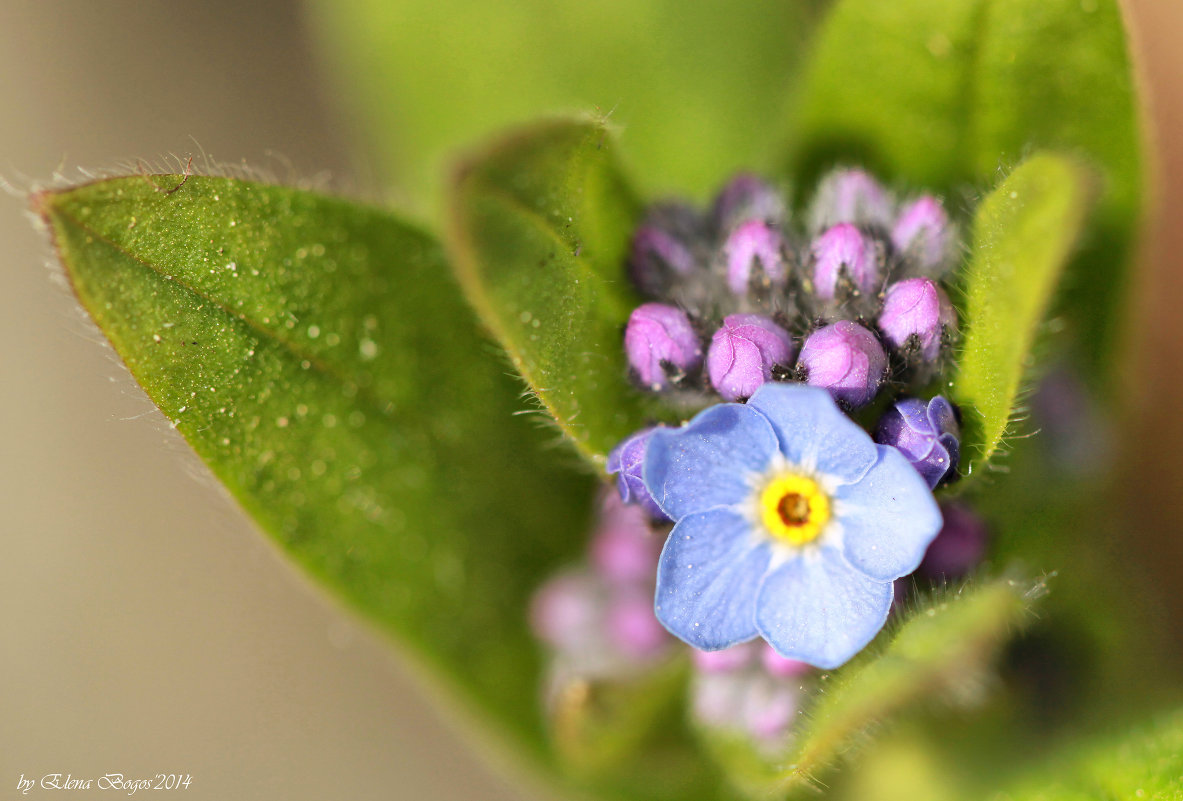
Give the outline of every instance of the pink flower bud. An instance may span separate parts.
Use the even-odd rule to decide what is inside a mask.
[[[840,223],[828,229],[811,244],[813,288],[817,296],[825,300],[834,300],[844,275],[855,289],[863,293],[871,293],[877,291],[880,279],[879,250],[874,239],[851,223]]]
[[[883,309],[877,323],[888,342],[898,351],[909,352],[911,342],[915,343],[917,355],[924,361],[932,362],[939,358],[943,335],[947,329],[956,330],[957,315],[945,292],[931,279],[920,277],[903,280],[889,286],[885,294]]]
[[[839,223],[850,223],[886,229],[890,225],[892,208],[891,199],[879,183],[866,172],[855,169],[838,169],[823,178],[818,187],[810,212],[810,222],[813,230],[820,230]]]
[[[948,217],[940,201],[931,195],[924,195],[903,208],[891,232],[892,243],[898,252],[914,262],[924,271],[933,271],[941,269],[949,259],[953,233]]]
[[[673,306],[657,303],[645,303],[632,312],[625,331],[624,344],[628,361],[644,387],[657,392],[672,385],[671,377],[676,377],[699,368],[702,361],[702,349],[697,335],[686,313]]]
[[[836,400],[842,401],[855,408],[860,407],[870,402],[877,392],[887,367],[886,355],[878,340],[872,332],[854,322],[843,320],[816,330],[806,339],[800,355],[800,364],[807,372],[807,383],[828,389]]]
[[[762,275],[771,286],[784,286],[788,276],[788,264],[785,239],[778,229],[761,220],[753,220],[737,226],[728,237],[723,249],[727,265],[729,289],[737,295],[747,294],[754,275]]]
[[[707,369],[711,384],[725,400],[733,401],[749,397],[762,385],[772,380],[774,367],[791,365],[794,349],[791,337],[785,330],[766,317],[749,314],[736,314],[725,317],[722,327],[714,334],[707,356]]]

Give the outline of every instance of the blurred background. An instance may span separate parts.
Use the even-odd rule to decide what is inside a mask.
[[[14,797],[19,776],[190,773],[189,798],[304,798],[507,799],[535,797],[482,765],[428,702],[378,636],[305,581],[227,498],[127,375],[48,264],[50,249],[17,194],[0,196],[4,278],[0,299],[0,421],[5,430],[0,482],[0,798]],[[333,188],[370,198],[402,196],[350,153],[358,140],[316,56],[304,9],[290,0],[188,4],[126,0],[0,0],[0,175],[19,190],[81,165],[102,168],[120,161],[205,152],[226,163],[243,162],[306,178],[328,170]],[[1151,221],[1137,284],[1125,376],[1136,391],[1124,413],[1127,495],[1164,578],[1182,563],[1183,416],[1177,413],[1183,390],[1183,265],[1183,47],[1183,8],[1174,0],[1128,2],[1148,108],[1153,179],[1161,204]],[[1183,620],[1183,594],[1175,594],[1180,607],[1164,619]]]

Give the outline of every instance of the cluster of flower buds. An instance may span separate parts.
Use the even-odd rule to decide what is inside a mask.
[[[800,707],[803,693],[802,683],[815,670],[805,663],[780,656],[763,641],[753,641],[715,652],[693,651],[694,676],[692,690],[692,710],[698,724],[707,728],[743,736],[759,747],[781,748],[790,735]]]
[[[866,172],[842,168],[822,179],[802,226],[794,226],[780,192],[762,180],[744,173],[725,185],[706,214],[684,204],[664,203],[652,208],[634,235],[628,271],[647,301],[633,311],[625,329],[624,346],[636,384],[648,391],[688,396],[688,401],[743,400],[768,381],[800,380],[829,389],[849,409],[870,404],[884,383],[925,385],[946,353],[957,322],[955,310],[939,281],[960,252],[956,231],[939,199],[927,194],[899,203]]]
[[[879,423],[876,441],[899,448],[933,487],[956,476],[960,435],[957,411],[942,397],[927,402],[911,397],[928,385],[947,356],[957,328],[957,314],[940,282],[959,254],[958,236],[939,199],[925,194],[899,203],[871,175],[856,169],[838,169],[822,179],[800,226],[792,225],[788,208],[779,191],[758,177],[741,173],[721,190],[707,214],[681,203],[654,205],[634,235],[628,273],[647,301],[632,311],[624,333],[624,347],[635,384],[679,404],[701,406],[718,401],[744,401],[766,382],[799,381],[825,388],[847,411],[867,406],[886,390],[899,399]],[[660,519],[661,513],[643,487],[641,465],[650,428],[623,441],[609,459],[608,471],[617,473],[621,497]]]
[[[610,488],[601,493],[596,527],[585,563],[556,574],[536,592],[531,609],[531,625],[535,635],[553,651],[555,672],[565,678],[594,679],[622,678],[656,664],[667,654],[673,639],[655,618],[653,603],[656,566],[663,539],[651,529],[648,517],[637,505],[627,505]]]

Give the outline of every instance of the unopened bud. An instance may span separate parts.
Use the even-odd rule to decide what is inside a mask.
[[[652,207],[634,233],[628,265],[630,277],[641,293],[649,297],[664,297],[675,283],[692,275],[700,268],[701,261],[697,251],[702,232],[702,222],[697,211],[683,204],[667,203]]]
[[[718,232],[725,233],[745,222],[756,220],[778,225],[787,220],[787,210],[782,194],[760,177],[747,173],[741,173],[732,178],[720,191],[713,204],[711,215]]]
[[[955,330],[957,322],[956,313],[945,292],[931,279],[918,277],[903,280],[889,286],[885,294],[883,309],[878,319],[878,325],[888,342],[897,350],[906,354],[914,352],[927,362],[933,362],[939,357],[945,330]]]
[[[616,474],[617,488],[621,499],[627,504],[635,504],[641,507],[655,520],[663,520],[667,518],[645,486],[643,479],[643,465],[646,447],[655,428],[646,428],[635,433],[618,444],[608,455],[606,469],[609,474]]]
[[[806,372],[808,384],[828,389],[834,398],[856,408],[869,403],[877,393],[887,367],[886,355],[876,336],[869,330],[854,322],[844,320],[819,328],[806,339],[801,351],[799,364]]]
[[[698,368],[702,362],[702,350],[697,334],[685,312],[673,306],[656,303],[645,303],[632,312],[625,331],[624,344],[628,362],[645,388],[654,391],[666,389],[677,379]]]
[[[728,284],[732,292],[738,295],[746,295],[755,274],[772,286],[784,286],[788,276],[787,247],[783,236],[779,229],[761,220],[751,220],[736,227],[727,238],[723,251],[727,266]]]
[[[855,169],[838,169],[827,175],[819,184],[810,212],[810,221],[813,231],[822,230],[838,223],[849,223],[886,229],[891,223],[892,204],[889,195],[877,181],[864,171]]]
[[[912,398],[899,401],[882,416],[874,438],[876,442],[897,448],[913,465],[931,488],[935,488],[945,477],[954,474],[959,457],[959,442],[960,430],[953,407],[943,396],[937,396],[927,402]]]
[[[863,293],[872,293],[878,289],[880,277],[880,252],[876,241],[851,223],[840,223],[828,229],[813,241],[811,247],[813,284],[816,295],[825,300],[833,300],[846,281],[854,289]]]
[[[711,384],[725,400],[734,401],[750,397],[759,387],[773,379],[774,368],[791,366],[794,350],[792,339],[788,332],[766,317],[750,314],[735,314],[724,318],[723,324],[713,336],[707,355],[707,370]]]
[[[939,199],[929,195],[923,195],[903,208],[892,229],[891,238],[895,249],[906,258],[913,262],[923,271],[938,272],[946,265],[951,255],[954,234],[949,219]]]

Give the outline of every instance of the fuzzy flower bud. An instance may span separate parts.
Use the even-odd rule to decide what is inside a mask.
[[[810,212],[810,222],[813,230],[820,230],[839,223],[853,223],[886,229],[891,223],[892,202],[887,193],[877,181],[864,171],[853,169],[838,169],[826,176],[819,184]]]
[[[787,217],[787,209],[782,195],[772,186],[757,176],[746,173],[740,173],[731,179],[718,194],[713,204],[711,216],[718,232],[725,233],[741,223],[757,220],[775,224],[783,223]]]
[[[842,320],[818,329],[806,339],[801,351],[799,364],[806,371],[808,384],[828,389],[834,398],[856,408],[868,403],[874,398],[888,365],[886,355],[876,336],[866,328],[851,321]]]
[[[887,340],[896,350],[906,352],[911,351],[910,341],[915,343],[916,352],[925,362],[933,362],[939,357],[944,331],[956,329],[957,319],[956,312],[944,291],[931,279],[921,277],[906,279],[891,285],[886,291],[883,308],[877,323]]]
[[[702,350],[698,337],[685,312],[673,306],[656,303],[646,303],[636,308],[631,314],[625,331],[624,344],[629,363],[645,388],[654,391],[666,389],[672,384],[671,377],[677,378],[698,368],[702,361]]]
[[[933,489],[946,477],[954,473],[959,457],[959,442],[960,430],[953,407],[943,396],[937,396],[928,402],[912,398],[899,401],[880,418],[874,439],[878,443],[895,447],[903,453]]]
[[[606,467],[608,474],[617,474],[617,488],[621,499],[627,504],[635,504],[641,507],[655,520],[664,520],[666,517],[643,483],[643,461],[649,439],[656,427],[652,427],[638,431],[621,442],[608,455]]]
[[[791,337],[788,332],[766,317],[750,314],[735,314],[724,318],[722,327],[714,334],[707,355],[707,369],[711,384],[726,401],[734,401],[749,397],[762,385],[772,380],[774,367],[791,365],[794,349]]]
[[[630,276],[639,290],[648,297],[662,297],[672,284],[693,274],[699,268],[700,262],[695,245],[702,235],[702,224],[697,211],[683,204],[668,203],[655,206],[649,210],[641,224],[634,233],[628,265]]]
[[[903,208],[891,231],[892,243],[897,251],[915,262],[922,270],[933,271],[942,268],[950,255],[953,233],[948,217],[940,201],[931,195],[923,195]]]
[[[920,572],[929,577],[955,579],[965,576],[979,564],[985,554],[988,532],[985,522],[963,503],[942,503],[943,527],[926,552],[920,567]]]
[[[772,286],[784,286],[788,276],[788,261],[786,257],[786,244],[783,236],[777,228],[761,220],[751,220],[736,227],[729,235],[723,248],[727,266],[728,284],[732,292],[738,295],[747,294],[754,272],[761,273]]]
[[[821,298],[827,300],[835,299],[844,277],[861,293],[873,293],[878,287],[880,272],[880,260],[879,249],[874,239],[850,223],[840,223],[828,229],[812,242],[811,251],[813,264],[812,275],[815,293]]]

